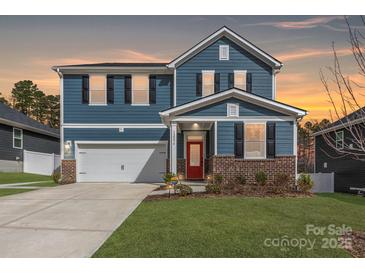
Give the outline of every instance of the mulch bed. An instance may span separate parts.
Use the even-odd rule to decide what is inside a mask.
[[[344,249],[348,251],[353,257],[358,258],[365,258],[365,232],[357,231],[353,231],[348,233],[341,237],[340,241],[345,243],[344,244]],[[347,246],[346,243],[350,243]]]
[[[150,195],[145,198],[145,201],[161,200],[165,200],[188,199],[201,198],[224,197],[259,197],[263,198],[268,197],[296,197],[301,198],[306,197],[310,197],[313,195],[310,193],[290,192],[286,193],[282,193],[278,194],[274,193],[230,193],[212,194],[204,192],[199,192],[193,193],[187,196],[179,196],[179,194],[174,194],[172,190],[171,195],[167,194],[155,195]]]

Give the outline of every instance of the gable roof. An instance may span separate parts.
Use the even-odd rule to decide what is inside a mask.
[[[290,105],[273,100],[257,95],[253,94],[237,88],[232,88],[207,96],[167,109],[160,112],[160,116],[164,119],[170,116],[178,115],[205,106],[224,100],[228,98],[235,98],[264,107],[270,109],[283,113],[298,117],[302,117],[306,115],[307,111],[302,109],[291,106]]]
[[[250,53],[257,57],[267,64],[276,69],[280,69],[282,67],[282,63],[269,54],[264,51],[241,36],[224,25],[223,27],[213,33],[182,54],[176,58],[167,65],[169,68],[173,68],[177,67],[205,48],[213,43],[219,39],[225,37],[231,40],[239,45]]]
[[[54,137],[59,138],[59,130],[50,127],[42,124],[20,112],[17,111],[2,103],[0,103],[0,124],[5,124],[23,129]]]
[[[365,107],[363,107],[353,112],[330,124],[326,127],[321,130],[314,133],[313,132],[313,136],[316,136],[340,129],[342,129],[348,126],[349,126],[361,123],[365,123]]]

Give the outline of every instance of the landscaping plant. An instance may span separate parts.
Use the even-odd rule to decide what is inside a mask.
[[[54,171],[52,174],[52,178],[54,182],[54,183],[59,184],[60,182],[61,175],[59,171]]]
[[[274,186],[274,191],[278,193],[281,193],[287,191],[289,187],[289,182],[290,178],[289,174],[285,173],[280,173],[275,175]]]
[[[236,178],[236,182],[241,185],[245,185],[246,183],[246,177],[243,175],[238,175]]]
[[[193,190],[192,189],[189,185],[181,184],[179,184],[175,186],[175,190],[179,190],[178,191],[179,196],[186,196],[192,194]]]
[[[219,173],[215,174],[214,175],[214,181],[213,179],[214,184],[222,184],[223,180],[223,175]]]
[[[221,184],[213,183],[209,183],[204,187],[206,188],[206,192],[212,194],[220,194],[222,192],[222,188]]]
[[[267,181],[267,175],[264,171],[260,171],[255,174],[255,179],[258,184],[262,186],[266,185]]]
[[[312,179],[309,174],[300,174],[299,178],[298,178],[297,182],[299,189],[299,191],[304,192],[310,192],[312,188],[314,183]]]

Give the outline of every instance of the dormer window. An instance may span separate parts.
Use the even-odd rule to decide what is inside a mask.
[[[219,48],[219,60],[229,60],[229,46],[227,45],[220,45]]]
[[[239,105],[237,104],[227,104],[227,117],[239,117]]]
[[[244,70],[235,70],[234,73],[234,87],[244,90],[246,90],[246,76],[247,72]]]

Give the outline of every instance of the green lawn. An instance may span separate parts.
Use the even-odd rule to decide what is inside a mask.
[[[51,177],[51,176],[40,175],[36,174],[24,173],[16,173],[0,172],[0,184],[16,183],[21,182],[30,182],[47,181],[52,180]]]
[[[365,231],[365,198],[343,194],[328,194],[305,198],[255,198],[235,197],[144,201],[133,213],[111,236],[94,255],[94,257],[350,257],[348,253],[340,248],[322,248],[323,236],[306,236],[305,231],[306,224],[312,224],[318,226],[326,226],[333,224],[340,226],[344,224],[355,230]],[[301,238],[316,241],[312,250],[296,247],[268,247],[264,245],[265,239],[284,239],[286,235],[288,239]],[[323,237],[334,237],[327,235]]]
[[[5,189],[0,189],[0,197],[3,196],[11,195],[30,191],[34,190],[32,189],[7,189],[3,188]]]
[[[53,182],[55,181],[43,181],[45,182],[41,182],[27,185],[28,186],[32,186],[47,187],[54,187],[59,185]]]

